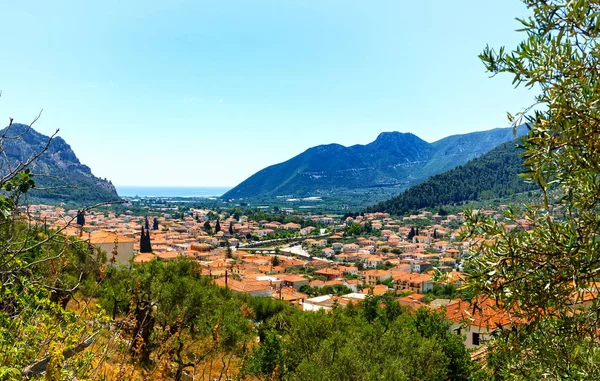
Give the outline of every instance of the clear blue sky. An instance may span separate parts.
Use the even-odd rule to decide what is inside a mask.
[[[41,108],[45,110],[35,129],[47,134],[58,128],[83,163],[91,167],[95,175],[108,178],[118,185],[235,185],[263,167],[286,160],[314,145],[334,142],[346,145],[369,143],[382,131],[412,132],[429,142],[454,134],[507,126],[506,111],[517,111],[530,103],[533,94],[513,89],[507,76],[489,79],[476,55],[487,45],[513,47],[521,40],[514,17],[528,15],[524,5],[518,0],[491,1],[473,0],[372,1],[332,0],[98,1],[4,1],[0,3],[2,19],[0,74],[0,122],[5,123],[9,117],[27,124]]]

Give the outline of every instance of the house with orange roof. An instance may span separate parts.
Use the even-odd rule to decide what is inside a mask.
[[[321,251],[322,254],[328,257],[334,256],[335,255],[335,251],[331,248],[323,248]]]
[[[376,242],[370,239],[365,239],[361,237],[363,239],[359,239],[358,243],[360,247],[370,246],[374,246]]]
[[[359,253],[364,254],[374,254],[376,250],[376,247],[374,246],[365,246],[360,249],[359,248]]]
[[[358,253],[343,253],[345,254],[340,254],[336,255],[335,259],[340,262],[354,262],[360,259]]]
[[[182,256],[178,253],[174,251],[163,251],[161,252],[154,252],[158,260],[168,261],[170,260],[174,260]]]
[[[399,272],[395,272],[392,276],[397,291],[401,291],[408,290],[417,293],[423,294],[433,289],[433,283],[432,276],[428,274],[411,273]]]
[[[140,263],[149,262],[156,259],[156,257],[154,254],[150,253],[138,253],[134,258],[134,263]]]
[[[374,286],[378,283],[380,283],[392,278],[392,272],[389,270],[371,270],[369,271],[364,271],[363,276],[366,284],[369,285]]]
[[[263,296],[272,297],[272,290],[268,281],[264,281],[238,280],[233,279],[230,277],[222,277],[215,280],[215,284],[221,287],[228,288],[234,292],[241,293],[245,293],[254,296]]]
[[[299,290],[302,287],[309,284],[309,280],[308,279],[298,275],[292,274],[280,274],[276,276],[281,280],[283,286],[286,287],[291,287],[295,289],[295,290]]]
[[[415,293],[404,297],[397,299],[398,303],[402,306],[407,307],[411,310],[416,310],[423,307],[428,308],[430,307],[424,303],[425,295]]]
[[[484,298],[474,305],[472,303],[458,299],[452,302],[445,307],[445,311],[446,319],[451,322],[450,331],[458,334],[465,335],[465,339],[464,343],[467,348],[475,348],[479,347],[492,337],[493,333],[499,329],[509,329],[517,323],[517,319],[509,313],[496,305],[494,301],[488,298]]]
[[[295,306],[302,307],[304,300],[308,298],[308,295],[300,292],[294,288],[290,287],[282,287],[272,291],[272,298],[285,301]]]
[[[345,274],[359,275],[358,268],[355,266],[348,266],[338,265],[337,268],[340,271]]]
[[[369,287],[363,289],[361,293],[366,294],[371,294],[375,296],[378,296],[383,295],[390,291],[389,287],[383,284],[379,284]]]
[[[331,268],[327,267],[316,271],[315,274],[317,275],[326,277],[328,280],[332,280],[343,276],[343,273],[339,270],[338,270]]]
[[[318,240],[315,242],[315,246],[322,248],[326,247],[327,245],[327,240],[325,239],[320,239],[322,240]]]
[[[281,260],[281,256],[280,255],[280,260],[281,266],[287,269],[287,268],[303,266],[307,263],[306,262],[301,260],[295,259],[290,257],[286,257],[282,259]]]
[[[429,254],[422,254],[424,255],[420,258],[427,261],[435,261],[440,260],[441,257],[442,259],[442,254],[440,253],[433,253]]]
[[[281,223],[276,221],[276,222],[265,223],[263,226],[267,229],[272,229],[274,230],[281,229],[282,224]]]
[[[439,260],[440,264],[440,265],[445,266],[453,267],[456,263],[456,261],[454,258],[448,257],[444,257]]]
[[[444,253],[445,253],[445,255],[453,258],[458,259],[460,255],[460,251],[455,249],[446,249]]]
[[[320,288],[325,286],[325,281],[319,279],[315,279],[309,282],[309,286],[315,288],[313,287],[318,287]]]
[[[287,230],[299,230],[301,229],[301,225],[294,223],[288,223],[284,225],[281,227]]]
[[[346,280],[342,278],[338,278],[338,279],[331,280],[324,282],[324,286],[337,286],[341,285],[343,286],[347,286]]]
[[[197,257],[198,252],[191,250],[185,250],[181,251],[181,254],[187,257],[195,260],[198,259],[198,255]]]
[[[89,234],[89,243],[107,253],[107,260],[110,260],[113,255],[113,250],[116,250],[115,261],[119,264],[124,264],[133,259],[135,239],[123,236],[113,232],[98,230],[100,231],[95,231]]]
[[[282,266],[272,266],[271,269],[271,273],[277,274],[285,272],[286,268]]]
[[[336,305],[341,306],[345,306],[350,303],[356,304],[361,302],[365,299],[366,295],[358,293],[352,293],[339,297],[331,295],[325,295],[312,298],[306,299],[303,304],[303,311],[316,311],[320,310],[331,311]]]
[[[310,234],[314,229],[315,231],[315,227],[311,226],[307,226],[307,227],[300,229],[299,233],[302,235],[306,235]]]
[[[399,263],[391,269],[392,274],[396,273],[397,272],[411,273],[412,267],[410,264],[406,263]]]
[[[358,244],[350,243],[352,244],[347,244],[343,245],[342,250],[343,253],[356,252],[360,249],[360,246]]]
[[[366,268],[375,268],[380,265],[384,263],[383,259],[379,256],[375,255],[367,254],[363,256],[361,256],[364,262],[365,269]]]
[[[312,260],[306,264],[306,266],[315,268],[316,269],[321,269],[325,268],[329,266],[329,263],[325,261],[321,260],[314,259]]]

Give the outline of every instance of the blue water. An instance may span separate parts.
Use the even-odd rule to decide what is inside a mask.
[[[116,186],[117,191],[120,196],[127,197],[133,197],[137,196],[142,197],[219,197],[232,188],[229,187],[194,187],[144,186]]]

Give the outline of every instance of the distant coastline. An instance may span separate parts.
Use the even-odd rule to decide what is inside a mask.
[[[133,197],[137,196],[142,197],[219,197],[228,191],[232,187],[202,187],[180,186],[115,186],[120,197]]]

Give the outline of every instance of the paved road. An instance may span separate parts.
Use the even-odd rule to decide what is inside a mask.
[[[303,249],[301,245],[295,245],[290,247],[284,248],[282,248],[281,251],[290,253],[296,255],[308,258],[310,258],[310,254]]]
[[[245,243],[247,244],[241,243],[239,246],[240,249],[247,247],[247,248],[251,248],[255,246],[260,246],[273,243],[282,242],[289,242],[287,241],[296,242],[300,242],[310,238],[314,239],[323,238],[331,235],[334,233],[325,233],[327,234],[312,235],[290,238],[284,238],[268,240],[255,242]]]

